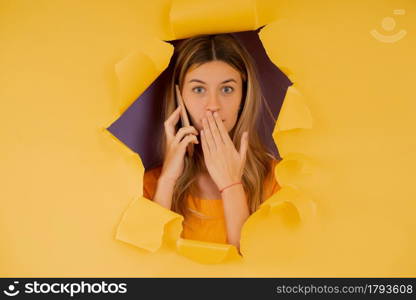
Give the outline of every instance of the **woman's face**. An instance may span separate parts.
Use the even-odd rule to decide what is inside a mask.
[[[181,93],[190,118],[191,124],[199,131],[203,129],[202,120],[207,117],[207,111],[213,112],[217,111],[228,132],[230,132],[236,123],[240,104],[242,99],[242,79],[240,73],[228,64],[219,60],[205,63],[195,68],[192,65],[185,76],[183,87]]]

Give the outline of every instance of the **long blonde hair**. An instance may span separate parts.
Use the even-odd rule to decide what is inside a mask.
[[[242,182],[247,198],[250,214],[254,212],[264,200],[263,184],[271,170],[271,161],[274,157],[263,144],[257,132],[256,122],[259,117],[261,106],[267,104],[263,97],[252,58],[233,36],[229,34],[220,34],[216,35],[200,35],[183,40],[175,48],[174,56],[176,60],[174,64],[173,74],[167,85],[164,100],[164,120],[168,118],[176,108],[175,91],[175,83],[182,90],[185,74],[191,68],[210,61],[219,60],[226,62],[240,73],[243,81],[243,89],[241,105],[236,124],[229,133],[235,147],[239,150],[241,137],[244,131],[248,131],[248,147]],[[206,170],[201,143],[195,145],[193,157],[185,155],[183,173],[176,182],[172,198],[172,210],[185,216],[187,212],[186,201],[189,195],[196,196],[198,192],[196,175]],[[166,138],[164,130],[161,142],[161,152],[164,157],[166,150]],[[177,131],[180,126],[178,121]]]

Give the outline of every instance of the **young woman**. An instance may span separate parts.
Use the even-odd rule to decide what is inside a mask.
[[[176,57],[172,77],[165,94],[165,113],[164,134],[161,147],[165,158],[162,166],[146,171],[144,175],[144,196],[184,216],[182,237],[189,239],[232,244],[239,248],[240,234],[242,226],[251,213],[257,210],[260,204],[280,188],[274,177],[274,168],[278,161],[270,154],[262,143],[256,129],[256,121],[259,116],[260,107],[267,104],[262,96],[252,59],[243,47],[229,34],[202,35],[184,40],[175,49],[174,57]],[[180,108],[175,99],[175,83],[179,88],[192,126],[180,127]],[[194,143],[194,152],[192,156],[187,155],[187,146]]]

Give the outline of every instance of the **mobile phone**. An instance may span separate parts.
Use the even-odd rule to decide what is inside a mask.
[[[177,105],[180,106],[181,106],[181,118],[182,126],[190,126],[190,124],[187,112],[181,95],[180,90],[177,84],[175,84],[176,97]],[[187,147],[187,152],[190,157],[192,157],[194,149],[194,145],[193,143],[189,143]]]

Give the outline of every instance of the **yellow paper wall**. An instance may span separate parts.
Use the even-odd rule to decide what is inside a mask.
[[[415,129],[416,93],[413,87],[416,76],[416,31],[416,1],[299,1],[241,1],[233,16],[235,4],[211,5],[220,1],[194,1],[194,7],[215,7],[201,11],[200,18],[193,19],[183,10],[187,1],[123,1],[70,2],[42,1],[0,1],[0,139],[1,184],[0,193],[0,276],[124,276],[129,277],[168,276],[416,276],[416,236],[414,175],[416,168],[415,152],[416,148]],[[139,157],[105,130],[166,67],[173,50],[161,41],[194,34],[189,28],[202,33],[211,30],[210,19],[217,12],[225,21],[214,31],[252,30],[267,23],[260,36],[270,57],[294,82],[285,99],[274,136],[283,160],[274,173],[283,188],[249,218],[243,230],[242,248],[244,259],[209,265],[197,262],[174,251],[168,242],[154,253],[116,239],[116,232],[125,211],[142,193],[143,168]],[[405,29],[405,36],[394,42],[384,42],[370,32],[375,29],[388,37]],[[142,71],[127,66],[123,67],[125,61],[138,63]],[[178,26],[177,17],[187,20],[189,26]],[[223,14],[226,7],[231,15]]]

